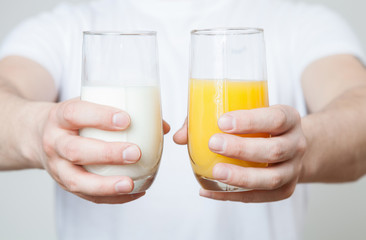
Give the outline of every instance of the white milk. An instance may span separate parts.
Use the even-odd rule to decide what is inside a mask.
[[[131,119],[131,125],[127,130],[118,132],[106,131],[91,128],[87,128],[80,130],[80,136],[97,139],[109,142],[128,142],[136,144],[140,147],[142,154],[141,158],[137,163],[130,165],[95,165],[83,166],[87,171],[101,175],[106,176],[118,175],[131,177],[135,182],[135,188],[134,192],[140,188],[147,188],[152,182],[158,168],[162,152],[163,137],[160,96],[159,88],[155,86],[132,87],[84,86],[81,91],[81,99],[85,101],[106,105],[121,109],[128,113]],[[150,184],[143,183],[147,179],[151,180]],[[144,187],[141,185],[149,185]]]

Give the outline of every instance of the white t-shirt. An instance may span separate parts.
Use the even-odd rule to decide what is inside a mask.
[[[158,34],[163,113],[164,117],[172,126],[172,132],[166,136],[161,166],[156,180],[145,196],[137,201],[121,205],[97,205],[57,188],[57,227],[60,240],[84,240],[101,239],[105,240],[128,239],[218,239],[260,239],[295,240],[300,238],[306,205],[306,190],[304,185],[299,185],[291,198],[276,203],[250,204],[216,201],[203,198],[198,195],[199,187],[192,172],[186,147],[175,145],[171,139],[172,135],[182,124],[186,116],[190,30],[200,28],[223,27],[264,27],[267,53],[270,104],[286,104],[296,107],[302,116],[306,114],[306,108],[300,84],[301,75],[305,67],[316,59],[335,54],[352,54],[362,59],[362,51],[352,32],[342,19],[332,12],[322,7],[276,0],[103,0],[75,6],[63,4],[52,11],[27,20],[15,29],[4,42],[0,51],[0,57],[18,55],[30,58],[44,66],[54,78],[62,101],[80,95],[82,30],[157,30]]]

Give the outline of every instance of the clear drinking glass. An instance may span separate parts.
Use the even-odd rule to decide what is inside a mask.
[[[136,144],[140,147],[142,155],[140,161],[134,164],[128,165],[88,165],[84,167],[87,171],[104,176],[120,175],[132,177],[134,184],[133,193],[142,192],[150,187],[154,179],[158,169],[161,157],[163,144],[163,136],[159,80],[158,73],[158,65],[156,33],[148,31],[144,32],[135,32],[117,33],[109,32],[84,32],[83,39],[83,57],[81,97],[82,100],[117,108],[129,113],[131,120],[131,126],[126,131],[107,131],[91,128],[80,129],[80,136],[111,142],[128,142]]]
[[[190,80],[189,87],[188,126],[188,148],[193,170],[198,181],[204,189],[215,191],[242,191],[249,190],[222,183],[213,179],[212,174],[213,167],[218,163],[226,163],[238,165],[245,167],[266,167],[268,164],[250,162],[226,157],[209,151],[208,143],[211,136],[217,133],[222,133],[218,127],[217,122],[221,115],[227,112],[239,110],[268,107],[268,94],[266,70],[266,63],[263,30],[251,28],[242,29],[218,29],[196,30],[191,32]],[[241,137],[259,137],[266,138],[271,136],[266,133],[257,133],[255,134],[240,134]]]

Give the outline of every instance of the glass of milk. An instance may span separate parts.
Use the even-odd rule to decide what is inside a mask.
[[[131,120],[131,125],[127,130],[114,132],[90,128],[80,129],[80,136],[102,140],[108,142],[126,142],[133,143],[139,146],[142,154],[140,159],[137,163],[128,165],[88,165],[83,167],[88,171],[103,176],[130,176],[134,182],[133,193],[143,192],[151,186],[157,172],[162,153],[163,137],[160,93],[158,68],[156,32],[148,31],[139,31],[135,32],[84,32],[83,40],[81,100],[117,108],[129,113]]]

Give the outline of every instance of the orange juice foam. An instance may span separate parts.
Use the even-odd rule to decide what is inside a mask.
[[[268,94],[267,81],[222,80],[190,79],[190,86],[188,128],[188,146],[192,167],[197,177],[212,179],[212,171],[214,166],[218,163],[226,163],[238,165],[245,167],[267,167],[268,163],[257,163],[240,160],[227,157],[211,152],[208,147],[208,142],[212,135],[223,132],[218,127],[217,122],[221,115],[227,112],[238,110],[243,110],[257,108],[268,107]],[[258,133],[254,134],[241,134],[237,136],[245,137],[271,137],[266,133]]]

